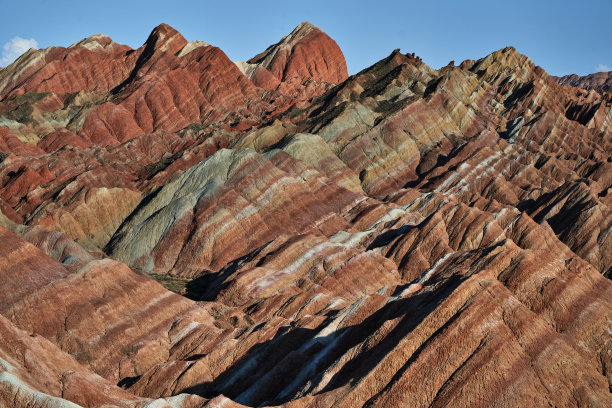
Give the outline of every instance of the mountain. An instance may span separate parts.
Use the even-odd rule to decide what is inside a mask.
[[[601,93],[608,92],[612,92],[612,72],[599,72],[583,76],[579,76],[575,74],[568,75],[561,77],[553,77],[556,81],[562,85],[567,85],[588,90],[594,90]]]
[[[338,44],[318,28],[304,22],[291,33],[246,63],[232,62],[220,49],[201,41],[189,42],[168,24],[156,27],[142,47],[133,50],[99,34],[70,46],[28,52],[0,73],[0,406],[83,407],[402,406],[584,406],[612,406],[612,340],[609,323],[612,319],[612,103],[608,95],[562,85],[511,46],[481,58],[434,69],[413,54],[398,51],[349,78]]]
[[[275,89],[283,93],[304,99],[320,95],[330,88],[327,84],[335,85],[347,79],[348,75],[345,59],[339,47],[334,40],[318,28],[307,22],[303,22],[280,41],[246,62],[237,63],[242,72],[250,78],[254,84],[266,89]]]

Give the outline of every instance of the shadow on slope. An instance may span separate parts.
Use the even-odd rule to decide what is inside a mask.
[[[328,312],[326,321],[315,329],[283,327],[269,340],[253,346],[246,355],[241,358],[213,381],[200,384],[180,391],[184,393],[194,393],[210,399],[222,393],[240,404],[255,406],[267,404],[283,404],[301,395],[314,392],[320,385],[327,370],[351,349],[362,343],[387,321],[400,318],[400,322],[375,345],[359,354],[343,366],[322,389],[321,393],[355,383],[372,371],[393,348],[439,306],[466,278],[454,275],[442,282],[435,292],[426,291],[407,298],[390,301],[358,324],[333,331],[329,334],[321,335],[322,331],[339,315],[337,311]],[[359,309],[355,308],[349,314]]]

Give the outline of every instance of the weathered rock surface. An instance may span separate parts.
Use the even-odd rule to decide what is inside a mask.
[[[345,60],[340,49],[334,41],[318,28],[307,22],[303,22],[279,42],[271,46],[267,50],[251,59],[248,63],[260,64],[281,81],[286,81],[292,77],[311,78],[316,81],[321,81],[333,83],[338,83],[343,81],[348,77]]]
[[[51,258],[31,244],[21,240],[14,234],[2,228],[2,243],[3,293],[2,314],[9,317],[18,327],[52,340],[61,348],[98,373],[117,381],[121,378],[135,376],[166,355],[172,346],[168,333],[174,321],[186,318],[204,324],[212,322],[209,314],[186,299],[167,291],[153,280],[136,274],[120,263],[109,259],[74,259],[74,255],[67,255],[62,263]]]
[[[152,195],[145,205],[140,206],[121,227],[107,247],[107,251],[112,256],[149,273],[169,273],[193,277],[205,270],[217,270],[230,261],[246,254],[276,237],[281,230],[286,234],[300,234],[312,231],[329,236],[346,227],[347,223],[339,214],[363,197],[341,188],[282,151],[273,150],[262,156],[249,149],[221,150],[187,171]]]
[[[612,406],[612,364],[612,246],[612,103],[608,95],[562,85],[510,46],[483,58],[432,70],[417,56],[396,50],[376,64],[347,79],[345,60],[333,39],[306,22],[248,63],[232,63],[220,49],[199,41],[189,42],[168,25],[157,26],[143,46],[135,51],[98,35],[69,47],[30,52],[0,72],[0,400],[18,406],[224,407],[257,406],[410,406],[419,407]]]
[[[91,372],[77,362],[74,358],[58,349],[53,343],[41,336],[18,329],[5,317],[0,316],[0,336],[2,343],[0,354],[2,365],[0,373],[0,405],[5,406],[67,407],[88,406],[96,406],[107,404],[124,407],[136,405],[138,398]]]
[[[329,84],[337,84],[347,79],[348,75],[345,59],[340,49],[334,40],[318,28],[307,22],[303,22],[288,35],[245,63],[241,62],[237,63],[242,72],[256,85],[265,89],[275,89],[282,93],[303,99],[320,95],[330,88]]]
[[[587,90],[594,90],[601,93],[612,91],[612,72],[599,72],[583,76],[579,76],[575,74],[572,74],[561,77],[551,77],[562,85],[567,85],[580,88]]]
[[[15,234],[1,226],[3,285],[2,313],[0,319],[0,403],[4,406],[71,407],[95,407],[99,406],[140,407],[150,406],[187,408],[204,406],[206,399],[193,395],[182,395],[167,399],[152,400],[138,397],[114,384],[122,371],[144,369],[166,353],[148,353],[145,349],[163,347],[164,338],[180,339],[181,334],[174,331],[153,333],[150,325],[144,330],[143,313],[155,320],[161,316],[158,312],[165,307],[184,324],[208,318],[206,313],[186,299],[166,291],[153,281],[135,274],[115,261],[97,261],[80,246],[61,233],[49,231],[39,227],[22,227],[0,215],[0,224],[13,229]],[[110,355],[121,356],[121,360],[115,360],[116,368],[106,372],[106,379],[94,372],[104,373],[113,359]],[[94,360],[97,353],[104,356],[104,364],[98,365]],[[182,314],[176,304],[192,304]],[[73,288],[89,286],[92,290],[82,293]],[[145,300],[149,295],[154,296],[156,289],[162,298]],[[127,339],[135,335],[144,337],[135,342]],[[139,284],[146,297],[138,299]],[[134,313],[140,303],[142,307],[139,318]],[[129,279],[116,279],[117,273]],[[133,310],[126,313],[126,307]]]

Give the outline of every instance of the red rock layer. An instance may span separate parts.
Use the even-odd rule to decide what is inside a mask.
[[[322,31],[308,22],[303,22],[277,44],[270,46],[267,50],[248,61],[249,63],[260,64],[281,81],[285,82],[296,76],[304,79],[309,78],[319,82],[339,83],[347,79],[348,75],[345,61],[340,49],[333,39],[328,36]]]
[[[166,25],[161,25],[154,30],[143,47],[135,67],[129,77],[115,89],[119,103],[107,102],[95,110],[85,121],[81,132],[95,143],[100,145],[120,143],[139,135],[157,130],[176,131],[192,123],[212,123],[227,119],[232,116],[248,121],[260,120],[266,107],[260,100],[257,90],[220,49],[207,45],[192,47],[177,31]]]
[[[205,324],[211,320],[208,313],[196,307],[188,300],[165,290],[154,281],[135,274],[124,265],[112,260],[93,260],[68,267],[46,255],[32,245],[20,240],[17,236],[2,228],[3,297],[2,314],[9,317],[19,327],[52,340],[61,348],[98,373],[112,380],[133,376],[145,371],[153,364],[160,361],[173,345],[168,333],[174,321],[186,319]]]
[[[139,398],[115,385],[119,374],[125,376],[125,370],[147,369],[147,364],[165,354],[145,352],[146,348],[163,346],[164,338],[180,341],[182,334],[161,323],[159,333],[151,332],[151,325],[139,335],[143,319],[132,320],[134,316],[155,312],[157,319],[164,307],[169,307],[172,315],[186,325],[209,316],[207,312],[194,306],[190,301],[166,291],[148,278],[140,277],[115,261],[97,261],[81,247],[61,233],[48,231],[40,227],[24,227],[13,223],[0,216],[0,223],[13,229],[15,234],[0,226],[2,237],[3,289],[7,295],[3,299],[0,321],[0,362],[0,400],[13,407],[30,406],[71,408],[104,406],[141,407],[149,403],[162,407],[190,408],[204,406],[208,401],[194,395],[183,395],[167,401]],[[105,365],[113,359],[110,355],[120,356],[115,368]],[[95,354],[106,356],[102,365],[95,362]],[[87,287],[91,289],[80,293],[72,289]],[[180,304],[186,305],[181,316],[175,314],[181,310]],[[93,372],[105,373],[106,380]],[[151,298],[157,290],[161,298]],[[138,299],[140,289],[145,296]],[[115,279],[121,274],[127,279]]]
[[[7,129],[3,127],[0,127],[0,151],[4,153],[12,153],[16,155],[23,156],[36,156],[40,155],[44,153],[42,150],[31,144],[25,143],[20,140]]]
[[[284,37],[278,42],[245,63],[241,63],[241,68],[254,84],[266,89],[273,89],[302,101],[324,93],[334,84],[340,83],[348,78],[346,62],[342,53],[335,41],[318,28],[307,22],[303,22],[288,35]]]
[[[101,145],[118,144],[137,136],[156,130],[176,131],[192,123],[212,124],[224,121],[228,125],[244,128],[260,122],[267,112],[273,112],[277,108],[262,100],[261,90],[252,84],[219,49],[200,42],[188,43],[177,31],[163,24],[153,31],[143,46],[136,50],[113,43],[108,37],[95,36],[75,44],[69,48],[51,48],[27,53],[2,72],[0,79],[0,112],[8,110],[11,118],[17,121],[11,130],[20,132],[23,139],[41,138],[41,134],[68,130],[79,135],[81,146],[92,144]],[[43,97],[54,99],[55,104],[35,102],[25,106],[19,111],[13,111],[14,99],[22,96],[32,102]],[[49,147],[56,146],[51,141],[44,144]]]
[[[68,401],[84,406],[91,407],[109,404],[120,407],[133,407],[138,402],[138,398],[93,373],[80,364],[71,356],[63,352],[53,343],[41,336],[18,329],[5,317],[0,316],[0,337],[2,341],[0,354],[4,366],[0,370],[0,403],[4,406],[23,407],[28,406],[49,407],[78,407]]]
[[[30,92],[38,93],[52,92],[58,95],[75,93],[81,91],[88,91],[96,93],[107,93],[128,76],[139,56],[128,47],[114,43],[108,36],[96,35],[76,43],[69,48],[57,47],[52,47],[42,50],[30,50],[19,58],[12,64],[0,72],[0,99],[4,99],[13,95],[20,95]]]

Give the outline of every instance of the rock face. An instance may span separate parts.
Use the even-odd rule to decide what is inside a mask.
[[[189,42],[170,26],[160,24],[137,51],[115,44],[108,37],[94,36],[70,47],[28,52],[0,74],[0,405],[23,407],[149,407],[338,406],[485,407],[548,406],[612,406],[612,256],[612,103],[608,95],[561,85],[512,47],[435,71],[418,57],[398,51],[349,79],[339,46],[318,28],[304,22],[285,38],[246,63],[232,63],[220,49],[200,41]]]
[[[333,39],[328,36],[322,31],[308,22],[303,22],[287,36],[282,38],[278,43],[271,46],[265,51],[249,60],[249,64],[259,64],[273,74],[278,80],[286,82],[295,77],[303,79],[312,79],[319,82],[340,83],[348,77],[346,63],[340,49]]]
[[[315,172],[310,173],[308,168],[283,151],[269,151],[264,157],[249,149],[221,150],[187,171],[161,189],[144,205],[139,207],[121,227],[107,248],[111,256],[152,273],[169,273],[194,277],[203,270],[218,270],[224,265],[275,238],[281,230],[286,234],[300,234],[312,231],[329,236],[347,227],[346,221],[337,214],[348,208],[363,197],[340,188]],[[197,225],[195,231],[190,225]]]
[[[612,72],[599,72],[583,76],[579,76],[575,74],[568,75],[561,77],[551,77],[554,79],[561,85],[567,85],[580,88],[587,90],[594,90],[601,93],[608,92],[612,92]]]
[[[342,53],[335,41],[318,28],[307,22],[303,22],[287,36],[283,37],[280,41],[246,62],[237,63],[242,72],[257,86],[267,89],[276,89],[285,94],[302,98],[320,95],[330,88],[324,84],[338,84],[348,78],[346,62]]]

